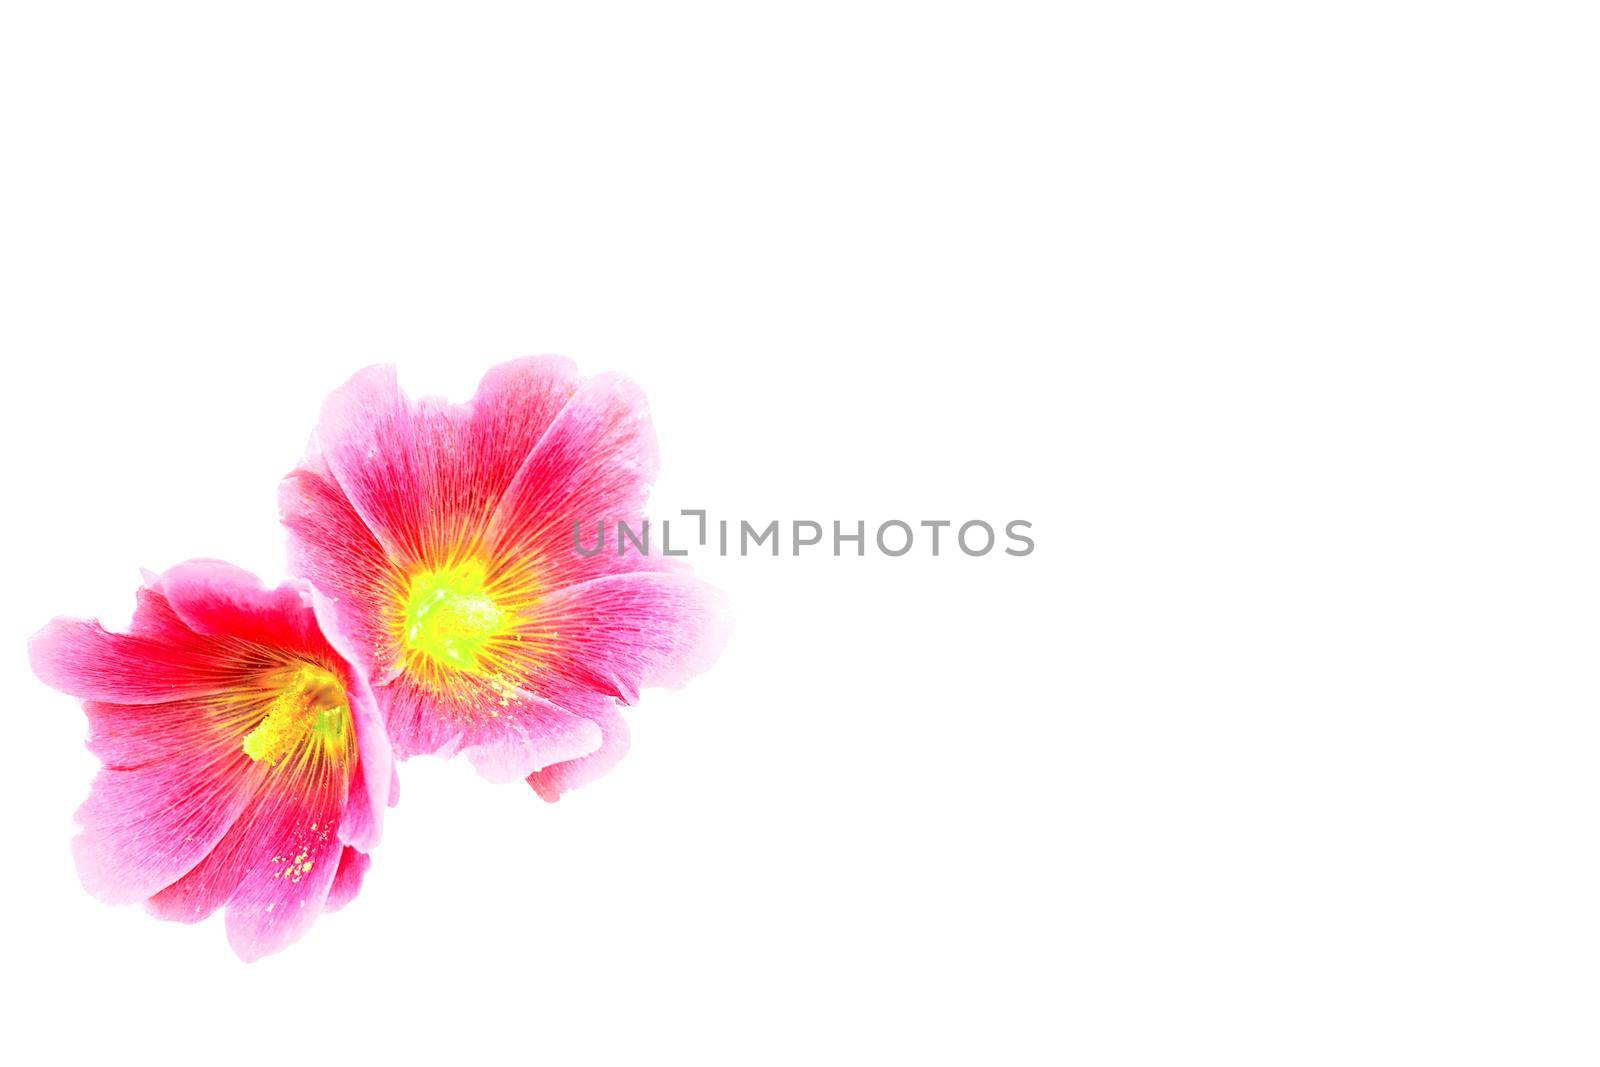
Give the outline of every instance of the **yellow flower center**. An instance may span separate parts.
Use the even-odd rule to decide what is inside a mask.
[[[509,629],[512,621],[485,589],[486,567],[479,561],[469,561],[448,568],[419,572],[412,578],[404,612],[405,640],[408,648],[441,665],[476,673],[481,671],[480,657],[491,640]]]
[[[242,749],[252,760],[274,766],[300,749],[307,740],[319,741],[321,751],[336,761],[343,761],[354,743],[347,697],[343,685],[331,671],[304,663],[273,671],[262,679],[263,686],[273,694],[267,703],[264,717],[243,738]]]

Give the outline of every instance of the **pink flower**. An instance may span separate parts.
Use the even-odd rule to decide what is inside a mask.
[[[226,563],[197,559],[145,580],[128,634],[111,634],[94,622],[56,618],[29,645],[33,669],[45,683],[81,699],[90,724],[89,747],[104,763],[78,816],[82,829],[73,846],[84,887],[107,903],[143,902],[159,918],[196,922],[225,905],[228,941],[246,961],[280,950],[302,935],[320,912],[343,906],[357,893],[394,789],[391,752],[367,684],[327,642],[317,627],[308,592],[293,584],[269,590],[256,578]]]
[[[364,369],[326,400],[308,458],[284,483],[280,501],[290,536],[291,570],[312,583],[319,618],[341,652],[368,671],[397,755],[466,753],[484,777],[503,782],[525,777],[546,800],[607,771],[626,750],[628,734],[616,703],[634,704],[646,685],[679,685],[713,661],[727,633],[715,592],[660,556],[616,551],[618,521],[637,531],[658,460],[644,398],[631,381],[608,374],[584,381],[566,359],[536,356],[491,368],[470,404],[450,405],[430,397],[414,403],[399,390],[392,366]],[[582,522],[585,550],[592,548],[598,523],[608,528],[605,551],[585,556],[574,548],[574,522]]]

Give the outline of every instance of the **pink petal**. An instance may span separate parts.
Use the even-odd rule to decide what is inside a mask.
[[[195,634],[254,642],[263,646],[299,650],[325,655],[333,652],[318,629],[302,588],[286,584],[270,590],[257,577],[229,563],[215,560],[192,560],[173,566],[152,583],[152,588],[160,592],[180,620]]]
[[[262,804],[249,815],[253,838],[239,853],[246,860],[238,886],[227,901],[226,927],[230,944],[242,959],[250,961],[285,948],[308,929],[323,907],[336,876],[345,846],[337,839],[337,822],[345,803],[344,782],[331,774],[316,774],[312,779],[262,797]]]
[[[592,753],[602,745],[603,735],[597,724],[538,697],[522,694],[505,710],[511,713],[464,736],[463,750],[481,776],[492,782],[505,783],[517,781],[545,767]]]
[[[635,384],[617,375],[601,375],[583,384],[525,460],[496,509],[488,535],[492,559],[503,561],[534,561],[533,571],[541,589],[558,588],[603,574],[651,568],[649,560],[634,553],[616,554],[615,526],[625,520],[636,530],[659,462],[646,400]],[[590,537],[602,520],[607,526],[606,549],[590,557],[579,554],[574,547],[574,522]]]
[[[530,645],[537,649],[543,672],[578,688],[636,703],[641,688],[654,685],[677,687],[712,664],[726,642],[731,625],[721,594],[704,583],[682,573],[638,573],[608,576],[556,591],[537,605],[534,616],[525,623]]]
[[[79,698],[124,703],[159,703],[220,692],[233,683],[238,669],[216,643],[205,641],[190,633],[180,642],[147,636],[111,634],[94,622],[59,618],[51,622],[30,641],[30,660],[36,674],[49,686]],[[147,597],[146,602],[164,605],[158,597]]]
[[[503,364],[487,373],[472,403],[461,408],[428,398],[414,405],[399,388],[393,366],[370,367],[354,376],[325,402],[316,436],[330,473],[392,560],[402,566],[432,561],[481,527],[521,464],[577,387],[578,377],[570,361],[545,355]]]
[[[236,745],[222,749],[210,738],[200,738],[191,749],[134,770],[105,769],[99,773],[76,817],[83,829],[72,845],[80,877],[87,891],[108,904],[140,902],[185,875],[217,845],[247,806],[262,780],[254,765]]]
[[[458,428],[450,452],[436,447],[431,451],[429,484],[435,509],[458,516],[457,531],[466,539],[480,536],[501,499],[529,455],[583,382],[572,362],[557,356],[534,356],[499,364],[486,372],[472,400],[464,407],[447,407],[448,417],[438,414],[442,407],[437,401],[429,407],[435,427],[446,417]]]
[[[368,852],[379,844],[384,808],[394,806],[398,799],[398,780],[395,774],[393,750],[378,705],[367,682],[358,677],[351,679],[347,688],[359,759],[349,787],[349,802],[340,824],[340,838],[347,844]]]
[[[252,859],[251,849],[260,847],[260,820],[266,775],[260,775],[252,783],[254,787],[246,800],[245,806],[228,830],[189,871],[150,897],[146,905],[151,913],[162,919],[191,923],[202,920],[226,904],[238,888]]]
[[[486,372],[470,405],[471,415],[472,474],[486,487],[482,500],[496,505],[527,457],[583,382],[571,361],[557,356],[535,356],[499,364]]]
[[[189,922],[199,921],[226,904],[228,936],[236,952],[247,961],[279,950],[301,936],[321,910],[346,847],[337,840],[339,814],[344,805],[344,782],[324,764],[301,775],[282,773],[266,777],[230,831],[194,869],[150,899],[148,909],[160,918]]]
[[[424,536],[429,528],[428,511],[429,495],[423,486],[423,452],[414,409],[398,387],[394,366],[384,365],[365,368],[325,399],[315,438],[328,469],[353,508],[392,559],[405,565],[425,559]]]
[[[423,689],[410,677],[402,675],[375,692],[383,709],[388,733],[396,759],[403,760],[419,755],[435,755],[445,759],[455,755],[461,748],[463,726],[458,719],[441,713],[441,696]],[[485,704],[498,698],[485,691],[476,700]]]
[[[82,705],[89,723],[87,746],[107,768],[124,771],[136,770],[152,763],[189,757],[209,747],[239,747],[231,739],[219,736],[208,721],[213,715],[213,700],[207,696],[156,704],[120,704],[87,700]]]
[[[192,640],[193,631],[178,615],[159,588],[160,577],[144,571],[145,584],[136,591],[136,609],[129,628],[129,635],[156,641],[186,643]]]
[[[334,880],[323,908],[326,913],[339,910],[353,899],[359,891],[371,863],[370,855],[351,846],[346,846],[343,851]]]
[[[627,752],[629,745],[629,733],[626,723],[614,702],[607,698],[582,702],[571,710],[592,720],[600,728],[603,738],[600,747],[589,755],[551,765],[529,775],[526,780],[544,801],[555,802],[564,793],[597,779],[607,773]]]
[[[512,782],[546,766],[595,752],[603,740],[601,729],[590,720],[528,693],[500,694],[479,679],[463,692],[447,696],[426,691],[408,678],[400,678],[385,689],[392,742],[401,758],[425,754],[447,757],[463,751],[482,775],[494,782]]]
[[[335,482],[325,473],[305,466],[289,475],[279,488],[280,511],[289,534],[291,572],[313,583],[315,611],[331,644],[370,675],[398,659],[402,651],[392,628],[386,624],[382,607],[399,599],[402,577],[379,542]]]

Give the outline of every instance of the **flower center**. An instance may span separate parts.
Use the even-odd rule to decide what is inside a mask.
[[[348,703],[344,687],[332,672],[314,665],[304,663],[270,672],[262,680],[263,686],[274,694],[268,702],[265,716],[243,738],[242,749],[253,761],[275,766],[310,739],[319,741],[323,752],[335,760],[344,760],[352,740]]]
[[[412,578],[405,609],[405,639],[408,647],[442,665],[473,672],[481,670],[480,655],[491,640],[508,629],[509,619],[485,589],[486,569],[480,562],[470,561],[450,568],[420,572]]]

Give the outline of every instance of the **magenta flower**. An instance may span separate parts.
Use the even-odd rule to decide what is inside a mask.
[[[338,909],[358,892],[394,788],[391,752],[367,683],[326,641],[317,627],[308,592],[290,583],[270,591],[256,578],[224,562],[190,561],[145,581],[128,634],[111,634],[94,622],[57,618],[29,646],[34,671],[49,685],[81,699],[90,724],[89,747],[104,764],[77,816],[83,830],[73,843],[79,872],[87,890],[108,903],[142,902],[160,918],[194,923],[225,905],[228,941],[246,961],[280,950],[303,934],[321,911]]]
[[[308,457],[284,482],[280,501],[290,536],[291,571],[312,583],[319,619],[342,653],[368,671],[397,755],[466,753],[485,777],[503,782],[525,777],[546,800],[607,771],[625,751],[628,735],[616,703],[633,704],[646,685],[679,685],[715,659],[727,632],[715,593],[660,556],[618,551],[612,536],[602,552],[585,556],[574,547],[574,522],[581,522],[589,550],[599,523],[641,530],[643,504],[656,471],[655,445],[643,395],[627,379],[606,375],[583,381],[566,359],[535,356],[491,368],[468,405],[452,405],[430,398],[413,403],[399,390],[392,366],[373,367],[359,373],[327,399]]]

